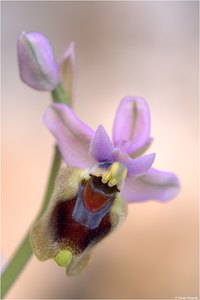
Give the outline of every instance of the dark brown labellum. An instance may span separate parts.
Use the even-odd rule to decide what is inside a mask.
[[[78,194],[76,198],[69,200],[57,202],[52,214],[51,217],[50,223],[52,227],[52,231],[54,240],[62,244],[66,247],[72,248],[75,252],[79,253],[86,249],[91,243],[96,243],[109,233],[112,227],[109,212],[118,191],[117,186],[109,187],[108,185],[101,182],[101,178],[91,175],[90,180],[81,182]]]

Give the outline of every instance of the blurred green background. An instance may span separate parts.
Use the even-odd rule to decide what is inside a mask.
[[[41,264],[33,256],[6,298],[23,299],[68,298],[145,298],[172,299],[176,297],[198,297],[198,124],[198,1],[192,1],[76,2],[37,2],[27,1],[12,2],[2,1],[2,250],[3,260],[8,261],[29,227],[39,209],[44,194],[52,157],[54,140],[40,120],[50,100],[49,93],[34,91],[19,80],[16,52],[16,40],[21,31],[40,31],[48,37],[54,47],[57,59],[72,40],[76,43],[78,78],[74,108],[80,118],[95,129],[101,122],[110,134],[115,111],[119,102],[126,95],[141,96],[147,100],[151,109],[152,123],[152,135],[155,139],[150,151],[158,153],[154,167],[175,172],[180,178],[182,189],[177,198],[166,204],[151,201],[129,205],[129,216],[121,228],[98,246],[87,269],[75,278],[66,278],[64,269],[57,267],[52,260]]]

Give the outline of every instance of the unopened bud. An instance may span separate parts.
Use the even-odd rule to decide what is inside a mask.
[[[27,84],[33,88],[38,90],[45,91],[52,91],[58,84],[60,80],[59,75],[59,69],[54,57],[53,50],[47,38],[43,35],[39,33],[34,32],[28,33],[24,32],[19,36],[17,45],[18,53],[18,59],[20,75],[22,80]]]

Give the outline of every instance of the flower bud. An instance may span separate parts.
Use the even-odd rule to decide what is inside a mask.
[[[38,90],[45,91],[52,91],[58,84],[60,80],[59,77],[59,69],[54,57],[53,50],[47,38],[43,35],[39,33],[34,32],[28,33],[24,32],[19,36],[17,45],[18,55],[19,70],[21,79],[27,84],[33,88]]]

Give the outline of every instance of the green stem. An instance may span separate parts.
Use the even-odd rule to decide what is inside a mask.
[[[2,285],[1,286],[1,297],[4,297],[23,269],[32,255],[32,251],[31,246],[29,240],[29,230],[25,237],[9,263],[6,268],[2,275],[1,280]],[[53,192],[55,179],[58,171],[60,167],[62,158],[57,147],[56,147],[53,161],[51,171],[49,177],[47,188],[43,202],[42,206],[37,216],[35,221],[39,219],[43,214],[46,210],[49,204],[50,199]],[[64,103],[70,106],[71,102],[63,86],[60,83],[51,93],[54,102],[60,103]]]
[[[1,296],[3,299],[6,293],[7,293],[9,289],[17,278],[20,273],[23,269],[30,258],[32,254],[32,251],[29,240],[29,231],[28,231],[24,239],[11,260],[9,263],[2,276],[1,279],[2,287]],[[47,188],[44,199],[43,204],[35,220],[39,219],[46,209],[49,203],[50,198],[53,191],[55,179],[61,163],[61,157],[59,151],[56,146],[53,162],[52,161],[52,166],[49,178]]]

